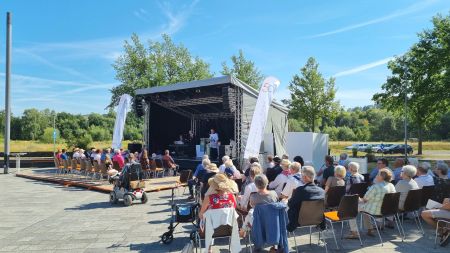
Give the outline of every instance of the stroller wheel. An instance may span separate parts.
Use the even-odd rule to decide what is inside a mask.
[[[148,199],[147,196],[145,192],[143,192],[142,195],[141,199],[141,203],[143,204],[147,203]]]
[[[114,191],[110,192],[110,203],[112,204],[116,204],[118,201],[118,199]]]
[[[132,197],[129,195],[125,195],[123,199],[124,205],[126,206],[130,206],[132,203]]]
[[[165,232],[162,236],[162,242],[165,244],[170,244],[173,240],[173,234],[170,232]]]

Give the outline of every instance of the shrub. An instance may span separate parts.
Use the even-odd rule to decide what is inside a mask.
[[[50,127],[48,127],[44,129],[44,133],[39,137],[39,141],[43,143],[53,143],[53,131],[54,129]],[[60,133],[58,129],[56,129],[57,141],[57,143],[60,143],[61,141]]]

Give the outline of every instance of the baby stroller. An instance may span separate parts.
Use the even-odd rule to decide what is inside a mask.
[[[145,192],[145,182],[142,178],[142,170],[140,164],[132,164],[124,167],[120,175],[116,175],[111,177],[114,182],[113,190],[110,194],[110,204],[116,204],[122,198],[125,206],[131,206],[134,200],[141,200],[141,204],[145,204],[148,200]]]
[[[196,227],[195,231],[191,232],[190,235],[191,239],[195,238],[195,232],[198,227],[198,220],[199,204],[195,202],[194,203],[176,204],[174,202],[174,188],[172,188],[171,212],[171,219],[169,227],[168,226],[169,231],[163,234],[161,239],[164,244],[170,244],[173,240],[173,233],[176,227],[181,223],[191,223]]]

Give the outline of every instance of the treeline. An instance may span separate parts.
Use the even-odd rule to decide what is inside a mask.
[[[11,140],[32,140],[39,141],[43,143],[53,143],[53,123],[55,122],[58,143],[65,143],[70,147],[87,147],[94,141],[107,141],[112,140],[112,137],[116,115],[114,111],[110,110],[107,114],[92,113],[87,115],[75,114],[64,112],[57,113],[48,109],[43,110],[31,109],[26,109],[21,117],[12,115],[11,120]],[[124,140],[142,140],[143,118],[137,118],[135,114],[130,112],[127,116],[124,134]],[[0,111],[0,127],[4,130],[4,111]]]
[[[385,109],[378,108],[374,106],[366,106],[353,108],[347,110],[341,109],[336,115],[334,120],[329,120],[329,118],[323,118],[319,121],[320,125],[318,131],[329,134],[330,140],[349,141],[399,141],[404,140],[404,118],[395,115]],[[450,140],[450,111],[441,116],[437,123],[431,127],[423,134],[424,140]],[[309,126],[305,121],[289,118],[289,131],[309,131]],[[412,124],[408,124],[408,138],[418,138],[418,128]]]

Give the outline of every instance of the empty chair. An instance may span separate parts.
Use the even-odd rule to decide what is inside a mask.
[[[153,177],[158,177],[158,173],[159,174],[163,177],[164,169],[160,167],[157,167],[155,160],[151,160],[150,163],[150,170],[152,174],[153,172]]]
[[[368,187],[368,183],[364,182],[363,183],[353,184],[351,185],[349,190],[349,194],[357,194],[359,195],[362,199],[367,191]]]
[[[71,165],[69,161],[67,160],[63,160],[64,170],[65,173],[70,173],[72,168],[71,169]]]
[[[346,190],[345,186],[336,186],[329,188],[329,189],[326,195],[326,207],[330,209],[336,208],[340,203],[341,199],[345,194]]]
[[[400,197],[400,192],[395,192],[397,193],[386,193],[384,196],[381,208],[381,215],[374,215],[364,211],[361,212],[362,214],[367,216],[372,222],[374,224],[378,234],[381,243],[383,246],[383,241],[380,233],[376,219],[382,218],[383,220],[388,217],[393,217],[394,221],[397,226],[399,233],[402,239],[402,241],[404,240],[404,236],[402,234],[402,230],[401,225],[398,214],[399,201]]]
[[[301,228],[310,227],[310,245],[312,242],[311,234],[312,232],[312,228],[316,228],[321,226],[324,224],[325,220],[324,216],[325,206],[324,200],[312,200],[308,201],[302,201],[301,208],[300,208],[298,221],[299,225],[296,229]],[[295,229],[292,233],[294,237],[294,241],[297,253],[298,253],[297,243],[295,236]],[[319,227],[319,242],[322,235],[322,231]],[[327,253],[327,246],[324,238],[323,237],[324,242],[324,246]]]
[[[339,249],[334,231],[333,223],[341,223],[341,240],[343,236],[343,227],[345,221],[355,220],[356,221],[358,213],[358,209],[359,195],[355,194],[353,195],[349,195],[343,196],[341,200],[337,211],[332,211],[324,213],[326,220],[330,223],[337,249]],[[358,237],[360,241],[362,247],[362,242],[358,228],[356,227]]]

